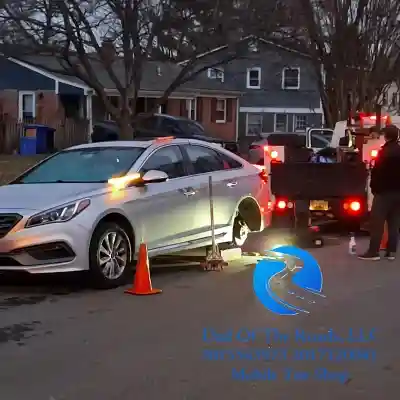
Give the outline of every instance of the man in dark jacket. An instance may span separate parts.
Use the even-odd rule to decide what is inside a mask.
[[[387,222],[388,230],[388,243],[386,253],[386,258],[394,261],[398,243],[400,220],[400,146],[398,142],[399,138],[399,129],[395,126],[391,125],[383,129],[384,138],[386,143],[382,147],[378,154],[375,164],[371,172],[371,179],[370,184],[371,190],[374,195],[370,218],[370,243],[367,252],[358,258],[365,260],[380,260],[379,252],[381,239],[383,234],[385,221]]]

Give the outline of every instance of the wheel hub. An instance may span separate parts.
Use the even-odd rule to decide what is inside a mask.
[[[97,254],[97,262],[104,276],[108,279],[118,279],[123,273],[127,265],[128,259],[128,243],[126,238],[119,232],[112,231],[113,232],[106,232],[99,242],[99,246]]]

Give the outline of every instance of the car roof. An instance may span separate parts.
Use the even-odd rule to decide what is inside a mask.
[[[74,146],[67,149],[65,150],[87,149],[91,148],[122,147],[133,147],[146,148],[150,146],[154,140],[144,141],[139,141],[134,140],[130,141],[108,141],[92,143],[88,143]]]
[[[200,140],[185,138],[177,138],[162,137],[158,138],[152,138],[148,140],[114,141],[106,141],[102,142],[90,143],[69,147],[67,150],[87,149],[94,148],[108,148],[106,147],[114,148],[118,147],[147,148],[153,145],[162,145],[167,143],[174,144],[187,144],[189,143],[194,144],[205,145],[209,147],[218,149],[222,149],[220,145],[210,142]]]

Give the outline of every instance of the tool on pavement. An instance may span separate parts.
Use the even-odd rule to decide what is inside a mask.
[[[150,275],[149,262],[147,245],[145,243],[141,243],[139,248],[138,257],[135,275],[133,284],[132,288],[125,291],[125,293],[133,295],[149,295],[162,293],[162,290],[153,288]]]

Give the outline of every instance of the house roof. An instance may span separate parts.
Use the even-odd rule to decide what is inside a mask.
[[[290,47],[279,44],[272,41],[257,37],[253,35],[245,36],[241,41],[243,43],[250,41],[254,41],[255,40],[262,44],[272,46],[277,48],[283,50],[296,54],[302,57],[310,58],[310,56],[305,53]],[[225,50],[229,48],[229,44],[225,44],[227,45],[220,46],[200,54],[195,58],[199,59],[219,52]],[[190,60],[186,60],[179,63],[179,65],[184,65]]]
[[[140,90],[145,91],[164,92],[179,74],[183,67],[176,64],[170,63],[151,61],[147,61],[144,70]],[[74,76],[67,75],[62,66],[56,58],[51,56],[41,56],[25,56],[12,60],[18,63],[23,64],[29,68],[35,68],[38,73],[50,74],[53,79],[63,81],[74,86],[90,88],[78,78]],[[195,91],[204,92],[224,92],[236,95],[241,93],[231,89],[231,87],[225,83],[218,80],[208,78],[206,71],[198,75],[192,80],[180,86],[176,91],[183,92],[191,92]],[[101,62],[92,59],[92,64],[97,63],[98,65],[93,66],[97,78],[105,89],[111,91],[116,90],[116,86]],[[113,70],[119,81],[123,84],[125,83],[124,74],[124,68],[122,62],[117,62],[113,64]]]

